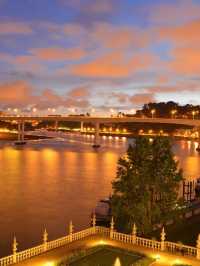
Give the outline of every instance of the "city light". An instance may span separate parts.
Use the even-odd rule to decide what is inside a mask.
[[[171,118],[175,118],[174,117],[177,112],[177,110],[172,110],[171,113]]]
[[[155,108],[154,110],[153,108],[151,111],[152,118],[154,118],[154,116],[156,112]]]

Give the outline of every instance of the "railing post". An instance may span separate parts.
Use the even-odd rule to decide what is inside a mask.
[[[161,251],[164,251],[165,249],[165,242],[166,234],[163,226],[161,233]]]
[[[93,232],[95,235],[96,231],[96,216],[94,212],[92,219],[92,222]]]
[[[112,215],[110,226],[110,238],[113,239],[114,227],[114,220]]]
[[[17,248],[18,244],[16,240],[16,237],[14,237],[13,244],[13,263],[16,263],[17,261]]]
[[[199,261],[200,259],[200,234],[198,235],[197,244],[197,253],[196,257]]]
[[[69,229],[70,242],[72,242],[73,230],[74,227],[72,221],[70,221],[69,228]]]
[[[134,223],[132,231],[132,243],[135,244],[136,244],[137,230],[136,224]]]
[[[48,234],[46,230],[46,227],[43,234],[43,247],[44,251],[47,251],[47,244],[48,238]]]

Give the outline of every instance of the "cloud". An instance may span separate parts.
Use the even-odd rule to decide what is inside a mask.
[[[199,45],[200,41],[199,31],[200,25],[200,19],[187,23],[185,23],[179,26],[161,27],[158,31],[158,33],[161,39],[172,42],[173,43],[176,45],[181,45],[181,46],[185,45],[189,45],[191,44],[195,45]]]
[[[123,49],[132,48],[130,49],[136,48],[140,48],[140,49],[148,44],[149,38],[148,34],[134,26],[125,26],[113,25],[109,23],[101,22],[94,24],[90,33],[89,37],[92,42],[98,46],[114,49],[119,49],[119,48]]]
[[[198,75],[200,74],[200,48],[181,47],[179,48],[174,49],[172,53],[174,57],[174,60],[169,64],[170,68],[176,72],[176,73],[193,76]]]
[[[0,22],[0,35],[17,35],[19,34],[24,35],[28,35],[33,33],[33,31],[31,27],[28,23],[18,22]]]
[[[85,56],[86,52],[83,49],[79,48],[70,48],[54,47],[50,47],[48,48],[37,48],[31,49],[32,56],[40,60],[53,61],[59,61],[74,60],[78,60]]]
[[[163,3],[154,5],[149,8],[149,17],[150,21],[160,25],[161,24],[172,24],[170,25],[179,24],[185,22],[186,22],[200,18],[200,5],[191,0],[178,0],[180,1],[175,1],[172,3]]]
[[[67,93],[67,96],[73,98],[86,98],[90,96],[91,94],[91,93],[88,87],[80,86],[82,87],[78,87],[73,89]]]
[[[63,107],[67,108],[70,107],[77,107],[84,108],[89,106],[90,104],[88,99],[86,99],[86,88],[74,88],[69,91],[66,95],[61,95],[57,94],[54,90],[50,89],[45,89],[38,93],[36,89],[31,86],[25,81],[16,81],[12,82],[0,84],[0,106],[3,108],[11,107],[14,108],[26,108],[30,106],[34,106],[40,109],[45,109],[49,107],[56,107],[54,108]],[[89,91],[88,94],[89,96]]]
[[[104,78],[126,78],[128,77],[133,73],[138,71],[142,71],[149,68],[154,58],[152,55],[148,54],[142,54],[133,56],[129,58],[127,57],[123,54],[119,52],[112,52],[101,57],[97,57],[97,58],[87,63],[75,65],[70,68],[69,73],[76,76],[88,77],[95,78],[93,77]]]
[[[154,102],[155,102],[155,98],[153,94],[149,93],[142,93],[140,94],[141,93],[133,95],[130,99],[130,102],[135,105],[139,106],[145,103]]]

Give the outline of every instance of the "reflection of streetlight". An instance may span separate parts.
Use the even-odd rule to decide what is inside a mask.
[[[195,116],[196,112],[194,111],[192,111],[193,121],[195,118]]]
[[[156,111],[157,110],[153,109],[151,111],[152,118],[154,118],[154,115]]]
[[[177,110],[172,110],[171,113],[171,118],[174,118],[174,116],[177,112]]]

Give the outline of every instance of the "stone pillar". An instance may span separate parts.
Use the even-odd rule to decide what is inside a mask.
[[[137,226],[136,228],[135,222],[132,229],[132,243],[135,244],[136,244],[137,230]]]
[[[55,123],[55,130],[57,133],[58,129],[58,120],[56,120]]]
[[[99,122],[96,122],[95,125],[95,137],[93,147],[95,148],[99,148],[100,147],[99,136],[100,126]]]
[[[84,123],[85,122],[81,121],[80,126],[80,132],[83,132],[84,130]]]
[[[161,233],[161,251],[164,251],[165,249],[165,242],[166,234],[163,226]]]
[[[24,137],[25,127],[25,123],[26,122],[22,121],[21,126],[21,141],[24,141]]]
[[[22,125],[20,120],[19,122],[18,120],[18,141],[21,141],[21,125]]]
[[[199,261],[200,259],[200,234],[198,235],[197,244],[197,257],[196,257]]]
[[[114,221],[113,216],[112,216],[110,224],[110,238],[113,239],[114,227]]]
[[[72,221],[70,221],[69,228],[69,229],[70,242],[72,242],[72,238],[74,227]]]
[[[48,238],[48,234],[46,230],[46,227],[43,234],[43,243],[44,251],[47,251],[47,244]]]
[[[13,263],[16,263],[17,261],[17,248],[18,244],[16,240],[16,237],[14,237],[13,244]]]
[[[96,216],[94,212],[92,219],[92,222],[93,232],[95,235],[96,231]]]

